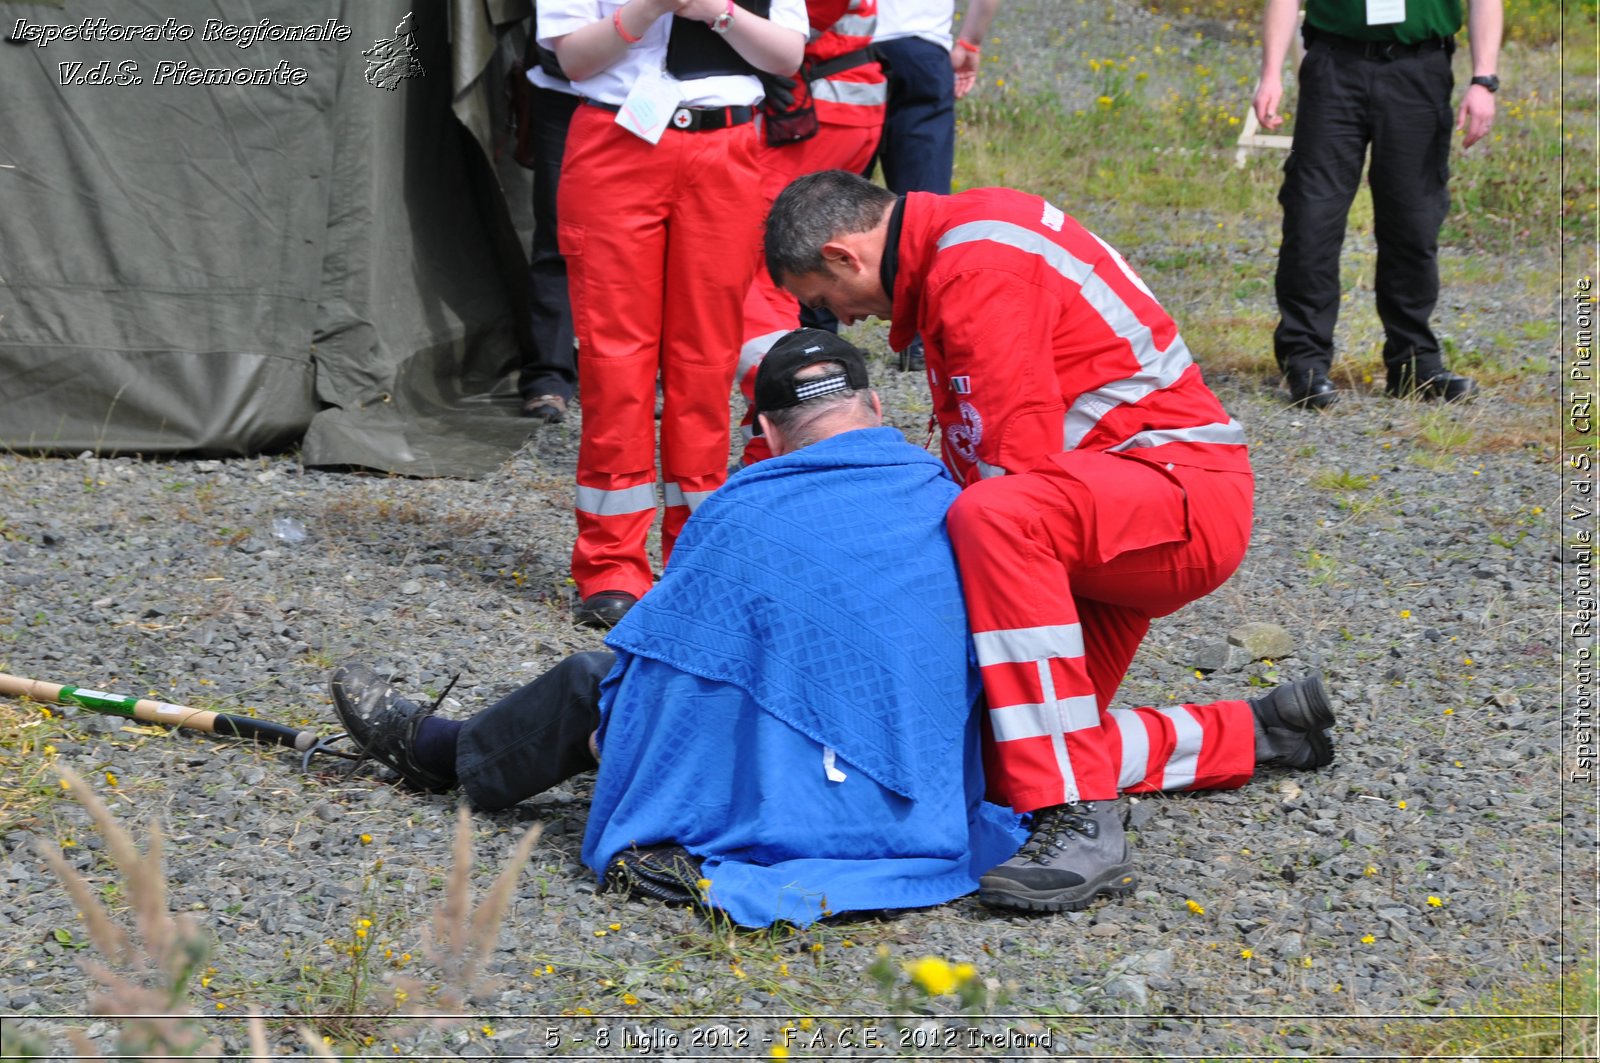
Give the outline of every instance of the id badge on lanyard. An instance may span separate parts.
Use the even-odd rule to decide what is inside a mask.
[[[1405,22],[1405,0],[1366,0],[1366,24],[1370,26],[1395,24]]]
[[[652,144],[658,143],[680,101],[678,84],[668,79],[659,71],[649,71],[638,78],[623,102],[615,118],[618,125]]]

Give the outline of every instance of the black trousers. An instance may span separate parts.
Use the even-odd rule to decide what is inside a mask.
[[[489,812],[504,809],[598,765],[589,750],[589,737],[599,724],[599,684],[615,663],[615,655],[604,651],[573,654],[536,680],[501,699],[485,711],[465,721],[458,739],[456,769],[460,785],[475,807]]]
[[[569,302],[567,267],[557,245],[557,192],[568,126],[579,97],[533,85],[531,114],[534,151],[532,206],[535,225],[530,244],[530,323],[534,348],[533,356],[521,366],[517,388],[524,399],[552,393],[570,401],[573,397],[577,378],[573,320]]]
[[[1368,177],[1374,209],[1376,307],[1385,331],[1384,361],[1392,372],[1411,365],[1423,380],[1443,369],[1439,345],[1429,323],[1438,298],[1437,238],[1449,205],[1447,182],[1452,119],[1450,100],[1453,84],[1450,52],[1441,47],[1391,59],[1372,58],[1311,39],[1299,73],[1300,90],[1293,145],[1278,198],[1283,208],[1283,233],[1275,284],[1280,317],[1274,338],[1276,359],[1285,374],[1328,369],[1333,359],[1333,336],[1340,300],[1340,254],[1350,205],[1358,188],[1364,157],[1372,150]]]

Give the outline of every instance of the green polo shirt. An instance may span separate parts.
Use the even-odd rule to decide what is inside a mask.
[[[1391,41],[1409,44],[1434,38],[1453,37],[1462,26],[1461,0],[1404,0],[1405,18],[1403,22],[1369,26],[1366,21],[1367,0],[1307,0],[1306,23],[1316,29],[1358,40]]]

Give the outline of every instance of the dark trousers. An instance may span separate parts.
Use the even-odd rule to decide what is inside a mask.
[[[532,86],[532,112],[534,152],[532,204],[535,226],[530,248],[530,321],[533,343],[532,357],[523,364],[517,384],[523,399],[552,394],[571,401],[577,379],[573,321],[568,292],[567,268],[557,246],[557,192],[568,125],[579,98],[571,94]]]
[[[887,69],[888,102],[879,155],[886,186],[893,192],[925,191],[948,195],[951,191],[955,137],[954,76],[948,51],[926,40],[910,37],[878,42],[874,47],[884,58]]]
[[[459,783],[475,807],[489,812],[504,809],[597,765],[589,749],[589,738],[599,724],[599,684],[615,663],[614,655],[604,650],[571,655],[542,676],[510,694],[464,723],[458,739],[456,766]]]
[[[1429,324],[1439,293],[1437,237],[1449,206],[1447,183],[1452,116],[1449,103],[1453,85],[1449,51],[1440,47],[1393,59],[1370,58],[1312,39],[1299,72],[1300,89],[1293,144],[1279,196],[1283,211],[1283,233],[1276,278],[1280,322],[1274,335],[1276,360],[1286,375],[1329,369],[1333,355],[1333,336],[1340,299],[1340,254],[1350,205],[1357,190],[1367,149],[1372,150],[1368,178],[1374,207],[1376,307],[1385,331],[1384,361],[1392,372],[1411,365],[1423,380],[1443,369],[1438,341]]]

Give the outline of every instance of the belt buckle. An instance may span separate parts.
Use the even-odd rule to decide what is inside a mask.
[[[1370,59],[1377,59],[1391,62],[1395,57],[1394,50],[1397,46],[1395,42],[1369,41],[1366,47],[1366,57]]]
[[[672,125],[681,130],[688,129],[693,121],[693,116],[690,110],[685,107],[680,107],[675,110],[671,120]]]

